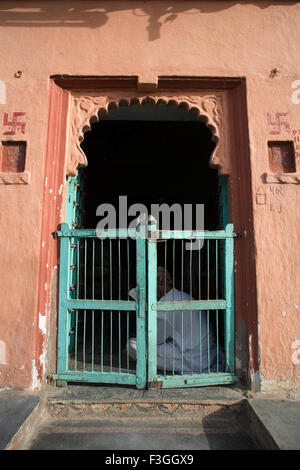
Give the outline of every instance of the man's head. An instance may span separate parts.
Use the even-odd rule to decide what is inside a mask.
[[[168,291],[172,289],[173,285],[173,282],[171,276],[168,271],[164,268],[162,267],[158,267],[157,270],[157,298],[158,300],[164,296]]]

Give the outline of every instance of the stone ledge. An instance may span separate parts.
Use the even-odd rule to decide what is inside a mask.
[[[26,171],[27,172],[13,173],[0,172],[0,184],[7,185],[9,185],[22,184],[22,185],[31,183],[30,182],[30,172]]]
[[[286,450],[300,450],[300,442],[299,438],[300,432],[300,402],[298,401],[283,399],[275,399],[253,398],[247,400],[250,408],[256,417],[256,420],[254,432],[256,431],[256,435],[260,435],[263,439],[262,443],[266,449],[267,448]],[[259,431],[258,427],[265,429],[265,433]]]
[[[264,182],[267,183],[272,183],[291,184],[300,184],[300,175],[299,171],[294,173],[264,173]]]
[[[40,396],[36,393],[13,391],[4,391],[0,393],[0,449],[12,449],[12,441],[16,440],[17,434],[20,438],[20,433],[25,423],[31,416],[33,412],[40,403]]]

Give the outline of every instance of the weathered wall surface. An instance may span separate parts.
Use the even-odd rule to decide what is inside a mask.
[[[51,296],[45,293],[52,287],[39,282],[42,278],[39,262],[43,247],[42,218],[50,215],[43,212],[43,198],[47,195],[61,201],[55,207],[63,218],[61,185],[48,186],[44,171],[47,134],[50,76],[54,74],[138,76],[140,82],[155,82],[158,76],[246,77],[255,239],[258,301],[258,324],[260,371],[251,369],[254,386],[261,382],[263,390],[274,390],[279,387],[294,388],[299,384],[300,366],[300,265],[299,242],[300,220],[299,210],[300,132],[300,49],[300,2],[278,2],[177,1],[130,2],[132,1],[4,2],[0,6],[0,141],[27,141],[25,170],[17,175],[0,174],[1,237],[0,242],[1,309],[0,314],[0,385],[25,388],[39,387],[45,353]],[[293,175],[278,182],[269,168],[267,141],[294,141],[298,176]],[[247,337],[245,345],[251,366],[253,351],[252,337]],[[266,183],[264,173],[270,174]],[[40,298],[46,299],[42,306]]]

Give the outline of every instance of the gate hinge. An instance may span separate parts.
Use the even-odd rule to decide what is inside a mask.
[[[53,232],[52,233],[53,239],[56,240],[58,239],[58,233],[59,232],[55,231]]]
[[[155,381],[150,382],[150,388],[162,388],[163,382],[161,381],[157,381],[153,380]]]
[[[75,329],[76,329],[75,325],[74,325],[69,332],[69,336],[71,336],[74,332],[75,334]]]

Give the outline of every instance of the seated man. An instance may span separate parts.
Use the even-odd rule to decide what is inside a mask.
[[[171,371],[187,374],[193,373],[208,372],[208,368],[211,372],[217,371],[217,349],[214,335],[212,327],[209,324],[209,341],[208,338],[208,332],[207,315],[206,311],[201,311],[197,310],[191,311],[186,310],[184,311],[157,311],[157,368],[162,370]],[[164,268],[158,266],[157,275],[157,298],[159,302],[168,301],[183,301],[194,300],[190,295],[174,288],[171,276]],[[130,338],[127,343],[126,349],[132,359],[136,360],[136,338]],[[219,346],[219,371],[224,371],[225,357],[223,349]],[[129,293],[136,300],[136,290],[132,289]],[[209,358],[208,355],[208,346],[209,348]]]

